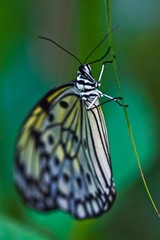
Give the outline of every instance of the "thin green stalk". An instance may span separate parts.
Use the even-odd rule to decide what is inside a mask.
[[[158,216],[160,217],[160,214],[152,197],[149,189],[144,176],[141,165],[138,153],[135,142],[133,135],[133,134],[130,122],[125,105],[124,100],[122,100],[123,106],[123,108],[127,124],[129,133],[133,148],[137,163],[142,179],[147,193],[152,204]],[[105,0],[105,6],[108,8],[106,9],[107,15],[107,22],[108,26],[109,38],[108,38],[110,46],[112,46],[111,50],[111,54],[114,55],[114,51],[112,41],[112,33],[111,28],[112,30],[111,13],[111,1],[109,0]],[[113,64],[116,80],[116,81],[118,88],[120,96],[121,98],[122,96],[122,92],[117,69],[116,61],[114,58]]]

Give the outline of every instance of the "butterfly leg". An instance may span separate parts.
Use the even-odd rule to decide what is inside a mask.
[[[99,106],[103,106],[102,105],[108,102],[114,101],[115,102],[120,106],[128,107],[128,105],[124,105],[117,100],[123,100],[123,98],[121,97],[112,97],[108,95],[104,94],[103,94],[99,97],[105,97],[109,99],[105,101],[104,102],[99,104],[100,105],[97,105],[91,109],[96,108]],[[97,96],[93,101],[92,103],[91,101],[91,103],[87,109],[88,111],[90,109],[97,99]]]
[[[123,100],[123,98],[121,97],[112,97],[106,94],[103,94],[103,97],[105,97],[109,99],[100,105],[102,105],[107,102],[113,101],[117,103],[117,104],[121,106],[128,107],[128,105],[124,105],[117,100]]]
[[[104,70],[104,66],[106,65],[102,64],[101,70],[98,81],[100,87],[101,84],[101,81]]]
[[[112,61],[114,60],[109,60],[104,62],[103,63],[101,69],[101,70],[98,81],[100,87],[101,84],[101,81],[104,70],[105,64],[110,63],[114,62]]]
[[[96,96],[89,106],[88,106],[87,110],[88,110],[92,107],[99,97],[100,96]]]

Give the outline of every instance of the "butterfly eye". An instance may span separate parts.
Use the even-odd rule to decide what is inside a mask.
[[[78,71],[79,73],[80,74],[87,77],[90,75],[91,75],[91,68],[88,64],[84,64],[80,66]]]
[[[85,74],[88,76],[89,75],[91,75],[91,69],[90,65],[86,64],[84,66],[83,64]]]

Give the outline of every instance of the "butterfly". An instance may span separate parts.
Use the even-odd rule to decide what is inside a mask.
[[[116,197],[116,191],[112,171],[109,143],[107,130],[99,98],[104,97],[108,98],[108,101],[114,101],[121,105],[117,100],[122,98],[114,98],[102,93],[99,89],[100,86],[105,64],[112,61],[103,62],[98,81],[93,78],[90,64],[85,63],[83,64],[78,60],[81,64],[78,70],[76,79],[68,84],[59,87],[50,91],[38,102],[29,115],[23,125],[20,131],[16,147],[14,173],[14,179],[18,190],[27,204],[31,207],[40,211],[47,211],[55,209],[60,209],[71,214],[75,218],[80,219],[93,218],[102,214],[110,209]],[[77,59],[74,55],[63,48],[52,40],[42,37],[40,37],[51,41]],[[99,61],[108,55],[110,47],[104,56],[94,62]],[[101,42],[94,50],[103,42]]]

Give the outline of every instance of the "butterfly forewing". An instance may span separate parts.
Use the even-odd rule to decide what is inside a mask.
[[[53,157],[56,157],[56,152],[58,151],[57,161],[63,158],[64,152],[61,148],[63,147],[59,145],[62,137],[62,121],[68,113],[69,110],[66,109],[68,99],[68,91],[70,95],[72,93],[70,84],[66,87],[63,87],[53,91],[46,95],[33,110],[25,122],[20,134],[16,150],[16,167],[15,176],[16,182],[18,187],[29,204],[37,208],[45,208],[42,204],[45,198],[44,191],[43,176],[48,177],[44,170],[46,161],[50,159],[52,152],[56,150],[53,155]],[[62,101],[65,91],[65,97],[67,101]],[[70,107],[73,105],[71,100]],[[40,188],[43,186],[43,189]]]
[[[36,105],[22,127],[18,141],[16,150],[15,181],[18,189],[22,194],[27,203],[34,208],[42,211],[59,208],[69,212],[75,217],[79,219],[89,218],[97,216],[108,210],[111,206],[115,198],[115,190],[112,173],[107,131],[101,107],[94,107],[88,110],[89,102],[85,101],[76,93],[74,83],[70,83],[50,92]]]

